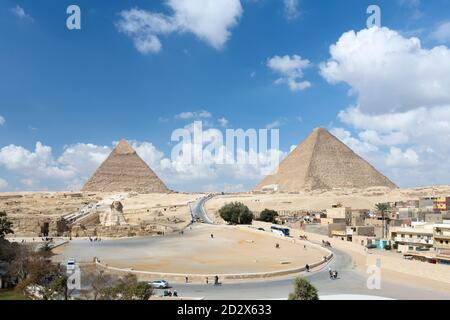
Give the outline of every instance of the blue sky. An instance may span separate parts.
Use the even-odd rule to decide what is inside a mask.
[[[256,128],[276,127],[280,129],[280,148],[285,153],[305,138],[313,128],[320,126],[327,128],[401,186],[449,184],[449,150],[435,146],[449,137],[450,119],[446,117],[450,100],[443,92],[428,90],[424,95],[408,92],[422,83],[398,84],[408,88],[382,87],[387,83],[411,77],[407,76],[410,66],[406,63],[383,78],[383,68],[377,74],[360,71],[370,60],[351,65],[345,55],[365,59],[350,49],[352,41],[369,41],[369,52],[374,54],[386,38],[398,57],[403,54],[412,59],[416,53],[428,73],[427,63],[436,62],[444,67],[425,77],[450,92],[448,77],[440,73],[447,70],[450,57],[447,50],[450,40],[450,0],[425,1],[413,0],[383,1],[346,0],[300,1],[265,0],[222,0],[212,4],[223,8],[202,13],[180,4],[179,0],[157,1],[106,1],[76,0],[82,12],[82,30],[66,29],[66,8],[75,1],[4,1],[0,4],[0,186],[4,191],[60,189],[75,188],[83,183],[117,140],[123,137],[133,141],[145,160],[176,190],[245,190],[251,188],[261,177],[241,175],[233,168],[215,170],[208,179],[193,168],[180,172],[175,165],[165,163],[171,152],[170,136],[173,130],[187,125],[196,119],[207,121],[207,127],[224,128]],[[366,28],[366,9],[371,3],[381,6],[383,30],[378,35],[358,33]],[[384,123],[393,113],[401,124],[404,119],[417,118],[398,127],[373,128],[374,121]],[[352,29],[358,36],[342,45],[340,54],[333,55],[329,48]],[[132,43],[137,39],[148,41],[157,37],[161,48],[148,50],[140,49]],[[440,120],[439,131],[428,122],[429,130],[418,133],[414,128],[431,119]],[[135,22],[126,18],[133,8],[139,13],[138,31],[128,32]],[[412,36],[420,39],[422,54],[407,45]],[[306,68],[283,69],[284,63],[306,61]],[[294,90],[288,86],[291,79],[296,83],[307,81],[310,87]],[[160,16],[170,30],[163,31],[153,20]],[[375,97],[382,110],[375,110],[366,97]],[[338,71],[324,65],[330,59],[338,62]],[[438,59],[431,53],[435,46],[444,46]],[[277,65],[268,63],[275,57],[287,57]],[[388,32],[396,32],[396,41],[391,41]],[[378,61],[392,52],[381,52]],[[385,93],[398,90],[398,95]],[[413,74],[419,79],[422,71]]]

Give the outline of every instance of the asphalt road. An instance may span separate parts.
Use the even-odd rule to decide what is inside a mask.
[[[192,214],[194,219],[201,219],[204,223],[209,224],[213,224],[213,221],[209,219],[204,208],[205,203],[212,197],[208,195],[208,196],[203,197],[198,200],[191,206]]]
[[[321,296],[348,295],[359,295],[374,296],[399,300],[405,300],[450,299],[450,293],[439,292],[427,289],[413,287],[381,280],[381,290],[371,290],[367,288],[367,276],[354,268],[352,262],[350,255],[338,250],[333,250],[335,256],[328,266],[324,268],[320,271],[308,274],[304,274],[318,290]],[[273,281],[239,283],[231,284],[222,284],[221,286],[188,284],[178,285],[174,285],[172,290],[176,290],[180,296],[191,297],[200,297],[210,300],[224,299],[225,300],[253,300],[286,299],[293,288],[293,278]],[[339,279],[335,280],[331,280],[329,276],[328,268],[339,271]]]

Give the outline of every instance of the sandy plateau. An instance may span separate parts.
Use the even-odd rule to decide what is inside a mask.
[[[327,252],[306,242],[292,242],[261,231],[251,231],[234,227],[197,225],[192,230],[188,229],[184,235],[116,240],[109,240],[93,244],[86,240],[73,241],[65,247],[56,252],[63,254],[58,257],[62,261],[74,256],[80,262],[90,262],[95,256],[108,266],[126,269],[130,268],[141,271],[188,274],[221,274],[269,272],[303,267],[307,264],[322,261]],[[276,249],[276,244],[280,244],[280,248]],[[215,236],[212,240],[211,233]]]
[[[403,189],[392,189],[381,187],[374,187],[361,190],[357,189],[337,189],[330,191],[318,191],[295,193],[275,193],[271,194],[257,193],[244,193],[218,196],[207,202],[205,206],[209,216],[213,217],[219,222],[221,220],[217,212],[224,204],[231,202],[238,201],[243,203],[249,207],[249,209],[256,213],[260,212],[266,208],[275,210],[283,214],[284,210],[286,214],[301,211],[320,211],[332,207],[332,205],[340,203],[344,206],[354,209],[373,209],[375,204],[383,202],[411,200],[418,199],[421,197],[444,196],[450,194],[450,186],[437,186],[435,187],[426,187]]]

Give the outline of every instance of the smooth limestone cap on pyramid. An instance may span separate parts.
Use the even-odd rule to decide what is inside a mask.
[[[146,194],[149,193],[166,193],[170,191],[165,185],[146,163],[142,160],[136,152],[125,140],[121,140],[116,147],[108,157],[101,165],[87,183],[83,186],[82,191],[95,192],[134,192]]]
[[[321,128],[316,128],[313,132],[282,161],[279,166],[277,171],[265,178],[255,189],[262,190],[266,187],[272,185],[277,185],[280,192],[293,192],[319,190],[330,190],[336,188],[358,188],[363,189],[371,187],[387,187],[393,189],[398,187],[386,177],[379,172],[365,160],[356,154],[348,147],[325,129]]]

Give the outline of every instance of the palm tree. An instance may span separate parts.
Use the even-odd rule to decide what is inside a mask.
[[[379,203],[375,205],[375,207],[378,213],[380,213],[382,217],[382,238],[388,237],[387,236],[385,233],[385,229],[387,233],[387,228],[385,228],[386,213],[390,210],[390,205],[387,203]]]
[[[294,286],[294,292],[289,294],[289,300],[319,300],[318,292],[316,288],[312,285],[311,285],[309,281],[304,278],[300,277],[299,277],[295,279]]]

